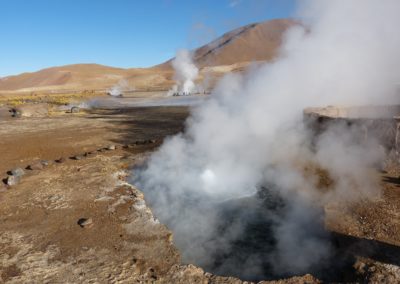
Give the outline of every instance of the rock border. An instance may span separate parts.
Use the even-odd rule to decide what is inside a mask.
[[[9,189],[20,183],[22,176],[24,176],[30,172],[35,172],[40,171],[49,166],[55,164],[60,164],[66,162],[67,158],[63,157],[53,160],[42,160],[36,161],[24,167],[18,167],[11,170],[7,171],[7,178],[2,179],[1,188]],[[101,147],[95,150],[84,152],[83,154],[79,154],[68,157],[69,160],[77,161],[94,156],[99,153],[107,152],[112,151],[119,149],[130,149],[139,146],[154,144],[161,141],[154,139],[148,139],[146,140],[137,140],[130,144],[111,144],[105,147]]]

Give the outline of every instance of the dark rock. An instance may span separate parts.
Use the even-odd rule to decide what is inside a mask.
[[[62,157],[56,160],[55,161],[55,162],[60,163],[64,163],[65,162],[65,158]]]
[[[6,180],[6,184],[9,186],[13,186],[19,183],[21,179],[21,177],[19,176],[8,176]]]
[[[75,106],[71,108],[70,112],[73,113],[79,113],[80,112],[80,108]]]
[[[86,228],[93,226],[93,220],[90,218],[80,218],[77,223],[80,227],[85,228],[83,227],[88,227]]]
[[[22,114],[20,110],[15,108],[13,108],[9,111],[11,112],[11,116],[17,118],[21,117],[22,115]]]
[[[44,167],[42,163],[41,162],[37,162],[35,163],[34,163],[28,166],[27,168],[30,170],[42,170]]]
[[[20,177],[24,175],[25,173],[25,171],[21,168],[16,168],[12,170],[11,169],[10,174],[14,176],[18,176]]]

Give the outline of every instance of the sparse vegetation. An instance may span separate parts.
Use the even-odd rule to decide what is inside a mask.
[[[54,105],[66,105],[72,102],[83,101],[93,97],[102,96],[106,94],[102,92],[100,93],[93,90],[85,90],[81,92],[67,93],[52,94],[46,93],[35,93],[33,92],[29,94],[17,94],[13,95],[7,94],[0,94],[0,105],[7,105],[13,107],[28,103],[46,103]]]

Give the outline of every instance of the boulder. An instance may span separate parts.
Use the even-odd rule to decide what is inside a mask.
[[[44,166],[41,162],[36,162],[32,164],[27,167],[30,170],[41,170],[45,167]]]
[[[10,171],[10,172],[12,176],[18,176],[20,177],[24,175],[25,173],[25,171],[21,168],[16,168]]]
[[[13,176],[8,176],[6,180],[6,184],[9,186],[13,186],[19,183],[21,179],[21,177],[20,176],[16,176],[12,175]]]
[[[77,223],[80,227],[84,228],[88,228],[92,226],[93,226],[93,222],[92,218],[80,218]]]

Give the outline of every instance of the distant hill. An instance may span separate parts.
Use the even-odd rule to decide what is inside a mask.
[[[194,60],[199,67],[224,65],[228,65],[245,62],[260,61],[269,61],[275,57],[282,42],[283,34],[291,27],[297,24],[294,20],[288,19],[276,19],[268,21],[247,25],[228,32],[215,40],[199,48],[194,51]],[[160,65],[168,65],[172,59]]]
[[[39,71],[0,78],[0,91],[34,91],[100,89],[109,88],[124,79],[128,84],[140,89],[153,88],[166,88],[173,83],[173,72],[170,65],[172,59],[164,63],[150,68],[140,68],[124,69],[95,64],[78,64],[47,68]],[[194,51],[194,59],[199,68],[205,68],[209,72],[215,71],[219,77],[222,73],[238,70],[243,70],[246,64],[253,61],[268,61],[274,58],[282,41],[283,33],[297,23],[291,19],[275,19],[238,28],[225,34],[213,41],[199,48]]]

